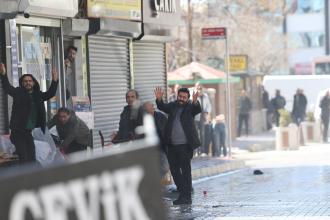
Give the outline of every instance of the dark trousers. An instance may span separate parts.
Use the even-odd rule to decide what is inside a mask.
[[[328,141],[328,135],[329,121],[329,117],[322,117],[323,129],[323,141],[326,142]]]
[[[65,148],[65,153],[67,154],[76,152],[86,150],[87,148],[87,146],[77,143],[79,142],[74,141],[73,142],[72,141],[66,149]]]
[[[203,153],[204,149],[204,143],[205,129],[204,122],[200,121],[195,121],[195,125],[197,129],[200,141],[201,141],[201,146],[194,151],[198,153],[196,154],[200,154]]]
[[[34,162],[36,161],[36,157],[35,146],[31,130],[12,130],[11,133],[10,138],[11,142],[15,145],[17,156],[18,154],[20,164],[22,164],[30,162]]]
[[[212,136],[213,130],[212,132],[213,127],[212,129],[212,124],[205,124],[204,129],[204,142],[202,148],[203,146],[203,152],[201,153],[204,153],[208,155],[209,153],[209,146],[212,142]]]
[[[213,156],[219,157],[220,155],[221,157],[221,151],[225,157],[226,155],[227,157],[227,149],[225,145],[226,141],[226,135],[224,129],[223,131],[219,131],[215,132],[214,130],[213,135],[213,146],[212,144],[213,150]]]
[[[279,127],[280,113],[277,111],[280,109],[276,110],[275,109],[274,115],[275,123],[277,127]]]
[[[271,111],[267,110],[266,117],[266,122],[267,130],[270,130],[272,127],[272,121],[273,113]]]
[[[173,177],[173,179],[177,187],[177,189],[180,194],[180,196],[187,198],[191,198],[192,183],[191,168],[191,160],[193,153],[189,146],[187,145],[170,145],[168,151],[168,161],[170,166],[170,170]]]
[[[249,114],[239,114],[239,119],[238,132],[238,136],[241,136],[241,131],[243,123],[245,124],[245,131],[246,135],[248,135],[249,125]]]

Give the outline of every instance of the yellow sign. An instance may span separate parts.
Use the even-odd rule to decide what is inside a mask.
[[[229,62],[229,69],[231,73],[246,73],[247,71],[247,56],[245,55],[230,55]]]
[[[99,17],[112,18],[130,20],[141,21],[141,0],[87,0],[87,9],[88,17],[101,18]]]

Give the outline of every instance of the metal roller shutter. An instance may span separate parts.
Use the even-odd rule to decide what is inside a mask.
[[[155,100],[153,91],[156,86],[160,86],[166,91],[167,84],[166,79],[166,70],[165,47],[165,43],[149,42],[133,42],[133,59],[134,79],[134,83],[135,89],[139,92],[140,96],[140,100],[143,102],[148,101],[153,101]]]
[[[90,75],[91,97],[91,102],[94,114],[93,146],[96,147],[101,147],[101,141],[98,132],[100,129],[105,137],[109,137],[112,132],[118,129],[118,125],[120,117],[120,114],[126,104],[125,97],[126,92],[129,87],[129,52],[128,41],[124,39],[120,39],[101,36],[88,36],[89,55]]]

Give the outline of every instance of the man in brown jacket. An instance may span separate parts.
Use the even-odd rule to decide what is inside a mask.
[[[90,131],[86,124],[79,118],[78,118],[74,112],[66,108],[60,108],[57,113],[47,124],[48,128],[55,126],[61,141],[59,144],[62,151],[67,154],[72,153],[79,151],[85,150],[90,144],[91,137],[90,135]]]

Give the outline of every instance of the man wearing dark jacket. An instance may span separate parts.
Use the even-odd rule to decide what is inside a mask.
[[[19,87],[12,87],[9,82],[4,64],[0,63],[0,72],[3,88],[13,99],[12,111],[10,123],[11,134],[10,137],[11,142],[15,145],[19,160],[21,164],[28,162],[36,161],[35,148],[34,141],[31,132],[34,128],[40,128],[44,133],[46,124],[46,113],[44,105],[44,102],[55,96],[58,83],[58,77],[55,69],[52,70],[52,82],[48,91],[44,92],[40,91],[40,86],[36,79],[30,74],[23,75],[19,80]]]
[[[303,90],[301,89],[297,89],[296,93],[294,96],[293,106],[292,113],[292,117],[294,122],[299,126],[300,123],[305,119],[307,103],[307,99],[305,95],[303,94]]]
[[[284,97],[280,94],[280,90],[277,89],[275,92],[275,96],[271,101],[272,108],[274,109],[274,113],[275,121],[277,127],[279,126],[280,116],[279,110],[284,109],[285,105],[286,105],[286,101]]]
[[[136,133],[135,130],[138,126],[142,126],[143,124],[143,109],[139,101],[139,95],[137,91],[132,89],[128,91],[127,90],[126,97],[127,106],[125,106],[120,116],[119,129],[117,134],[116,132],[112,134],[112,142],[114,143],[118,143],[130,141],[136,139],[143,137],[143,136]]]
[[[327,143],[328,141],[328,129],[329,125],[330,109],[330,92],[328,91],[327,91],[324,97],[321,99],[319,107],[321,108],[321,118],[323,126],[323,143]]]
[[[189,101],[189,90],[186,88],[179,88],[178,93],[177,100],[166,104],[163,101],[163,97],[164,93],[161,88],[157,87],[155,91],[156,102],[158,109],[168,114],[168,122],[165,129],[165,141],[168,147],[168,159],[170,166],[170,170],[179,193],[179,198],[173,202],[174,205],[187,204],[191,204],[192,179],[191,174],[191,160],[193,156],[193,150],[201,145],[198,135],[194,120],[194,117],[202,111],[199,103],[197,99],[198,97],[198,92],[193,93],[192,101]]]
[[[244,121],[245,125],[245,129],[246,135],[248,135],[249,127],[249,117],[252,106],[251,102],[248,96],[247,95],[245,90],[242,90],[241,92],[241,96],[239,102],[239,117],[238,132],[238,136],[240,136],[243,123]]]
[[[90,132],[88,126],[80,118],[76,116],[75,112],[66,108],[59,108],[57,113],[47,124],[48,128],[55,126],[61,141],[60,146],[62,148],[63,152],[67,154],[76,152],[86,150],[90,143]]]

